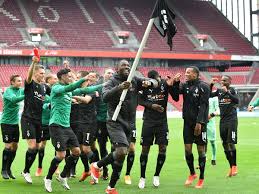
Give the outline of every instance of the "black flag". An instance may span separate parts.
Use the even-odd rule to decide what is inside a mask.
[[[151,17],[155,19],[154,21],[154,25],[158,31],[163,37],[167,36],[167,42],[170,48],[171,51],[172,49],[172,39],[176,33],[177,31],[177,29],[174,23],[175,15],[173,11],[171,10],[167,4],[166,0],[157,0],[156,4]]]

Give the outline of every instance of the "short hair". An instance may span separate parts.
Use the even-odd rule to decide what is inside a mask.
[[[34,68],[35,72],[36,71],[40,69],[45,69],[43,65],[36,65]]]
[[[108,72],[110,70],[114,71],[113,72],[115,71],[111,68],[107,68],[104,70],[104,74]]]
[[[16,74],[12,75],[10,77],[10,83],[16,81],[14,80],[18,77],[22,77],[20,75]]]
[[[155,70],[150,70],[148,73],[148,78],[150,78],[155,79],[158,75],[159,77],[159,73]]]
[[[98,72],[93,70],[88,72],[90,73],[88,74],[92,73],[96,74],[96,77],[99,78],[100,76]]]
[[[232,80],[232,78],[231,77],[227,75],[223,75],[222,77],[227,77],[231,82]]]
[[[66,68],[59,70],[57,74],[58,79],[61,79],[62,75],[65,75],[69,73],[70,71],[71,73],[71,70],[67,68]]]
[[[84,77],[88,75],[90,73],[87,71],[82,71],[84,70],[78,72],[79,75],[80,73],[80,77]]]
[[[200,73],[200,72],[198,67],[194,66],[191,66],[187,68],[191,68],[197,75],[198,78]]]
[[[125,59],[121,60],[118,64],[118,66],[124,64],[129,64],[129,62]]]
[[[49,79],[51,79],[52,78],[54,74],[52,73],[50,73],[46,75],[45,78],[45,82],[48,83]]]

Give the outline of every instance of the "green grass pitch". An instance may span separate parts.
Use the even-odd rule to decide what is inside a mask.
[[[157,193],[164,194],[183,194],[187,193],[218,194],[239,194],[243,193],[246,194],[259,193],[259,127],[259,122],[258,118],[239,118],[237,154],[237,159],[239,172],[238,176],[231,178],[225,178],[226,174],[229,169],[221,144],[218,131],[217,132],[217,145],[218,149],[217,156],[217,166],[210,166],[211,149],[208,144],[207,162],[205,176],[205,184],[203,189],[198,190],[193,187],[185,188],[184,183],[188,175],[188,169],[184,159],[184,154],[182,132],[182,119],[169,119],[170,141],[167,151],[167,158],[161,173],[160,178],[161,186],[155,189],[152,185],[152,178],[154,173],[158,148],[154,145],[151,149],[147,168],[146,187],[143,191],[137,188],[140,172],[139,162],[140,150],[139,139],[141,131],[141,120],[137,120],[138,138],[136,146],[136,153],[135,162],[131,174],[133,184],[129,186],[124,184],[125,167],[122,172],[121,178],[118,182],[117,187],[120,194],[139,194],[146,193],[153,194]],[[33,180],[33,185],[26,184],[20,174],[24,166],[24,160],[26,145],[25,140],[20,140],[19,149],[12,168],[14,173],[18,178],[15,180],[6,180],[0,179],[0,194],[39,194],[46,193],[43,186],[43,180],[44,176],[40,177],[36,177],[32,176]],[[108,182],[100,180],[99,184],[94,186],[90,185],[88,180],[82,183],[78,183],[78,178],[81,174],[83,168],[80,160],[77,167],[77,178],[73,179],[69,179],[70,191],[64,191],[57,181],[53,178],[53,193],[64,194],[83,194],[87,193],[96,194],[104,193],[106,187]],[[49,143],[46,149],[46,156],[43,163],[44,175],[46,174],[54,153],[53,146]],[[38,160],[37,159],[31,170],[31,174],[34,175]],[[197,152],[194,146],[195,160],[197,166]],[[3,144],[2,140],[0,144],[1,150],[1,159],[2,157]],[[64,164],[62,162],[61,169]]]

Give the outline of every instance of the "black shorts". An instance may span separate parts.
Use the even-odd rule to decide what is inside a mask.
[[[2,137],[4,143],[10,143],[14,142],[18,143],[19,141],[19,136],[20,134],[19,129],[19,125],[15,125],[7,124],[2,123],[1,125]]]
[[[220,136],[222,140],[223,144],[229,143],[236,144],[237,144],[237,133],[238,121],[236,120],[231,120],[229,121],[220,121]]]
[[[131,141],[132,134],[132,130],[126,129],[121,123],[112,121],[107,121],[107,128],[111,142],[112,144],[117,145],[124,145],[128,147]]]
[[[52,143],[52,144],[55,148],[56,151],[66,151],[67,148],[70,148],[79,147],[79,144],[76,136],[70,127],[64,127],[59,125],[51,124],[49,127],[50,131],[50,135]]]
[[[80,130],[79,128],[79,124],[77,123],[71,123],[70,125],[72,130],[75,134]]]
[[[202,125],[201,134],[199,136],[195,136],[194,134],[194,130],[196,123],[191,123],[187,121],[184,120],[184,128],[183,130],[184,144],[191,144],[196,143],[198,145],[206,145],[207,141],[207,125]]]
[[[98,121],[97,122],[97,131],[96,136],[99,142],[107,142],[108,140],[109,135],[108,132],[106,124],[106,122]]]
[[[80,145],[91,146],[94,142],[96,139],[96,126],[95,124],[91,125],[85,124],[79,124],[78,127],[79,130],[77,130],[76,134],[78,141]]]
[[[169,135],[168,125],[166,121],[164,122],[159,122],[155,123],[155,122],[144,121],[143,124],[142,128],[141,141],[141,145],[146,146],[147,146],[153,145],[154,141],[156,145],[168,145]]]
[[[41,140],[43,141],[50,140],[50,136],[49,127],[48,125],[42,125],[42,127],[43,135]]]
[[[37,123],[22,117],[21,120],[22,136],[23,139],[36,139],[36,142],[39,143],[42,141],[43,134],[42,127],[40,123]]]

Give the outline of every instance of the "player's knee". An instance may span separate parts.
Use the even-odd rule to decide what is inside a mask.
[[[36,141],[37,140],[29,140],[28,143],[28,148],[31,149],[38,149],[38,147]]]
[[[142,146],[142,154],[144,155],[148,155],[149,154],[150,146]]]
[[[12,149],[12,144],[8,143],[5,144],[5,149],[10,150]]]
[[[57,151],[56,154],[56,159],[57,157],[60,161],[61,160],[65,159],[66,155],[66,152],[64,151]]]
[[[128,151],[131,153],[135,153],[135,144],[133,143],[131,143]]]
[[[229,149],[228,144],[224,143],[221,145],[223,145],[224,151],[228,151]]]
[[[118,147],[120,148],[116,148],[115,152],[115,156],[116,160],[117,161],[121,163],[123,163],[123,161],[124,161],[126,156],[128,152],[127,147]]]
[[[235,150],[236,148],[235,149],[235,144],[230,143],[228,144],[229,150]]]
[[[39,147],[41,149],[45,149],[46,145],[46,141],[45,141],[41,142],[41,143]]]
[[[200,157],[204,157],[206,153],[205,149],[206,151],[205,146],[198,146],[197,150],[198,148],[198,153]]]
[[[159,154],[166,154],[166,150],[167,146],[165,145],[160,145],[159,148]]]
[[[81,149],[84,154],[87,154],[91,152],[91,150],[90,146],[82,146],[82,149]]]
[[[97,148],[96,147],[96,143],[94,141],[91,146],[91,150],[96,150]]]
[[[72,151],[71,149],[72,155],[76,156],[79,156],[81,152],[79,147],[75,147],[77,148],[73,148]]]
[[[16,143],[12,143],[11,145],[11,149],[12,151],[16,151],[18,148],[18,144]]]

